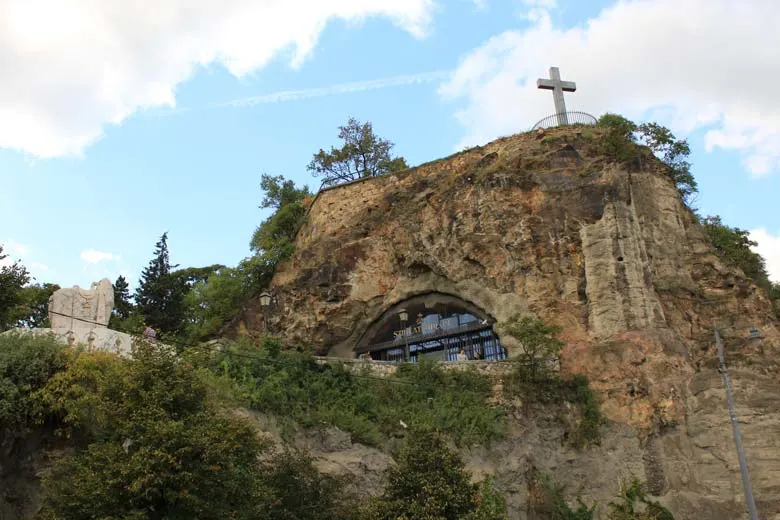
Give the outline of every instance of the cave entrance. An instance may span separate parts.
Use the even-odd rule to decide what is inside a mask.
[[[478,307],[455,296],[439,293],[433,293],[414,297],[399,303],[388,309],[366,332],[355,350],[355,355],[362,358],[369,354],[372,360],[404,361],[408,355],[408,360],[412,362],[428,359],[443,361],[456,361],[461,348],[469,359],[501,360],[507,358],[507,351],[500,343],[500,339],[493,329],[494,320]]]

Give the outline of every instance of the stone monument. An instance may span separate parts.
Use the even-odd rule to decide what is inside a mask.
[[[9,332],[40,334],[51,334],[57,337],[60,342],[73,346],[81,344],[89,351],[104,351],[124,355],[130,355],[132,337],[125,333],[109,329],[108,324],[114,305],[114,296],[112,282],[106,278],[92,284],[89,290],[82,289],[77,285],[55,291],[49,299],[48,312],[51,328],[21,329],[13,329]]]
[[[114,304],[113,286],[109,279],[104,278],[100,282],[92,283],[90,289],[85,290],[76,285],[71,288],[62,288],[54,292],[49,300],[48,306],[49,320],[52,328],[66,328],[70,329],[79,328],[107,328]]]

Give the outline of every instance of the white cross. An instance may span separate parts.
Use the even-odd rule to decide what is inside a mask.
[[[567,125],[568,123],[563,92],[572,92],[576,91],[576,86],[575,82],[561,80],[558,67],[550,67],[550,79],[540,78],[537,81],[537,88],[542,89],[553,90],[554,102],[559,125]]]

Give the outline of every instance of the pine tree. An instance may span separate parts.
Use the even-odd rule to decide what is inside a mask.
[[[135,302],[147,325],[164,334],[176,334],[181,327],[184,317],[184,300],[185,289],[179,277],[173,276],[171,271],[178,265],[170,266],[166,232],[161,237],[155,247],[154,257],[142,272],[139,286],[135,294]]]
[[[120,275],[118,277],[113,285],[114,295],[114,304],[113,315],[119,318],[124,319],[128,318],[132,309],[132,304],[130,301],[129,284],[124,276]]]

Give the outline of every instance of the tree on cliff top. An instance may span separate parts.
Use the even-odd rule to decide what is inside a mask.
[[[638,158],[637,149],[630,144],[640,144],[648,147],[668,168],[667,174],[673,181],[684,202],[690,206],[695,195],[698,191],[698,186],[690,170],[691,165],[687,160],[690,154],[690,147],[685,139],[677,139],[669,129],[656,123],[645,123],[638,125],[620,115],[607,113],[598,120],[598,125],[607,128],[607,133],[604,137],[605,152],[614,159],[621,161],[630,161]]]
[[[253,234],[250,244],[251,249],[274,267],[278,262],[287,258],[292,252],[295,235],[302,224],[306,213],[303,199],[312,195],[307,186],[298,189],[292,180],[285,179],[282,175],[274,176],[263,174],[261,180],[261,187],[264,192],[264,197],[260,205],[261,209],[274,208],[274,213],[260,224]]]
[[[329,184],[335,184],[352,181],[362,178],[382,175],[386,173],[407,169],[408,165],[403,157],[391,157],[390,152],[394,145],[391,141],[380,138],[374,133],[371,122],[361,123],[354,118],[350,118],[345,126],[340,126],[338,136],[344,143],[341,148],[332,147],[328,153],[321,148],[314,156],[307,168],[316,177],[321,175],[325,177],[323,182]]]

